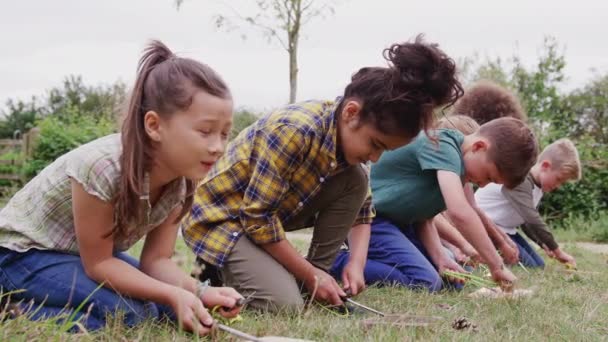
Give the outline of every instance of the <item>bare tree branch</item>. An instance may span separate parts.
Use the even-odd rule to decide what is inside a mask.
[[[322,0],[256,0],[257,12],[254,16],[245,16],[227,1],[219,0],[210,0],[221,4],[230,11],[231,16],[219,14],[214,17],[216,26],[227,31],[235,29],[238,25],[232,25],[231,19],[258,29],[270,42],[273,38],[289,53],[290,98],[290,102],[294,101],[297,88],[297,79],[298,69],[297,58],[298,46],[302,27],[315,17],[324,16],[326,12],[333,14],[334,10],[332,6],[324,3],[315,8]],[[175,5],[179,11],[185,0],[174,0]],[[333,2],[338,0],[327,0]]]

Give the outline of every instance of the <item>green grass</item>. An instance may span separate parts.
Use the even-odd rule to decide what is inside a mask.
[[[361,322],[364,318],[373,318],[373,314],[359,313],[349,317],[341,317],[327,312],[315,306],[297,315],[260,314],[249,312],[243,313],[243,321],[233,327],[256,335],[277,335],[304,338],[319,341],[401,341],[413,339],[428,340],[482,341],[491,340],[552,340],[575,341],[608,340],[608,327],[605,322],[608,315],[608,276],[606,255],[595,254],[579,249],[573,244],[566,243],[564,247],[577,258],[580,270],[598,272],[573,274],[565,272],[563,266],[550,261],[545,271],[533,271],[529,274],[519,267],[514,270],[521,281],[521,288],[532,288],[536,291],[530,299],[508,300],[472,299],[466,296],[476,288],[467,288],[460,292],[445,292],[437,294],[430,294],[398,288],[371,288],[356,299],[360,302],[385,312],[441,317],[436,324],[428,328],[409,328],[375,327],[366,331]],[[62,333],[54,322],[32,322],[23,317],[0,323],[0,341],[58,340],[81,341],[194,341],[196,337],[180,331],[174,325],[149,322],[132,329],[124,328],[117,319],[102,331],[80,334]],[[180,240],[176,257],[188,271],[194,259]],[[452,329],[452,321],[464,316],[477,327],[477,331]],[[220,332],[216,337],[221,341],[236,341],[231,337]],[[295,241],[298,250],[305,250],[306,243]],[[138,255],[141,245],[137,245],[131,251],[134,255]]]

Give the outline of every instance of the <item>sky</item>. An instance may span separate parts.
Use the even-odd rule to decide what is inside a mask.
[[[81,75],[87,85],[111,84],[117,80],[132,84],[141,51],[149,39],[160,39],[178,55],[190,57],[210,65],[226,80],[232,91],[236,106],[264,111],[287,102],[289,93],[287,52],[277,43],[269,42],[253,28],[245,26],[231,32],[216,29],[212,17],[219,13],[229,14],[228,2],[245,16],[255,12],[254,0],[186,0],[178,11],[173,0],[0,0],[0,110],[8,99],[28,99],[33,95],[42,96],[52,87],[59,86],[67,75]],[[477,54],[478,59],[499,57],[506,59],[515,54],[531,67],[538,59],[544,36],[554,36],[564,50],[567,62],[565,90],[583,86],[594,75],[592,70],[604,74],[608,72],[608,0],[513,0],[505,1],[483,0],[350,0],[335,0],[335,14],[314,19],[303,27],[299,58],[300,73],[298,99],[332,99],[341,94],[351,75],[361,67],[383,65],[382,50],[391,44],[411,39],[419,33],[424,33],[428,41],[439,43],[440,47],[456,60]]]

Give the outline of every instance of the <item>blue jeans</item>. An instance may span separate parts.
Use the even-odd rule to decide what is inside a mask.
[[[413,226],[402,231],[388,220],[377,218],[372,223],[371,234],[367,260],[364,272],[366,284],[391,285],[399,285],[419,289],[426,289],[432,292],[440,290],[442,286],[442,279],[428,257],[420,241],[417,237]],[[342,271],[348,262],[350,252],[342,250],[338,255],[330,271],[333,276],[340,280]]]
[[[81,262],[80,256],[53,251],[31,250],[21,253],[0,247],[0,287],[3,293],[23,289],[27,291],[11,295],[11,302],[20,302],[21,308],[29,308],[28,302],[33,302],[30,312],[30,318],[34,320],[40,320],[62,315],[67,318],[90,295],[82,309],[75,313],[75,320],[79,318],[87,330],[95,330],[106,326],[106,315],[113,315],[119,312],[124,314],[123,318],[124,324],[130,327],[148,319],[158,319],[166,316],[170,319],[175,319],[175,314],[168,307],[123,296],[106,287],[100,287],[98,283],[87,276]],[[118,253],[116,257],[138,268],[138,261],[124,253]],[[75,325],[72,330],[77,331]]]
[[[519,251],[519,257],[520,261],[525,267],[536,268],[544,268],[545,264],[543,259],[536,252],[520,234],[516,233],[515,235],[509,235],[511,239],[515,242],[518,247]]]

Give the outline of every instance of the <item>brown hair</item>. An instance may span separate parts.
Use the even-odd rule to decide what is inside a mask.
[[[513,188],[523,182],[527,174],[536,161],[538,153],[538,145],[534,134],[530,128],[522,121],[514,118],[507,117],[493,120],[481,125],[478,134],[483,137],[487,138],[490,142],[490,147],[488,151],[488,159],[495,164],[497,169],[504,181],[504,185],[508,188]]]
[[[144,126],[144,115],[149,111],[156,111],[160,116],[168,117],[178,110],[187,110],[191,104],[194,94],[198,91],[204,91],[212,95],[223,98],[230,98],[231,94],[225,82],[209,66],[188,58],[177,57],[161,41],[153,40],[146,48],[139,62],[135,84],[130,95],[127,111],[121,128],[122,152],[120,159],[121,172],[118,192],[114,200],[115,224],[111,234],[123,234],[130,223],[142,221],[143,207],[140,197],[143,191],[145,173],[151,169],[153,161],[153,146]],[[187,179],[186,184],[186,198],[178,220],[188,213],[192,206],[195,181]]]
[[[414,137],[422,130],[427,131],[433,124],[433,110],[439,106],[452,105],[463,93],[462,86],[457,79],[455,62],[439,49],[437,44],[424,43],[423,36],[419,34],[413,42],[392,45],[383,52],[384,58],[389,62],[389,67],[364,67],[352,76],[351,82],[345,89],[342,101],[338,106],[337,112],[341,113],[343,103],[350,98],[357,99],[363,103],[360,115],[362,122],[371,123],[380,131],[387,134],[404,134],[410,137]]]
[[[468,116],[462,115],[451,115],[449,116],[445,116],[439,120],[435,126],[435,128],[440,129],[450,129],[457,130],[465,135],[469,135],[475,133],[481,126],[472,118]]]
[[[576,147],[572,141],[566,138],[562,138],[545,147],[539,156],[538,161],[549,160],[551,163],[553,170],[557,170],[569,180],[580,180],[582,177],[582,168],[578,152]]]
[[[517,97],[509,90],[499,85],[489,81],[483,80],[476,83],[465,91],[464,95],[458,100],[452,108],[451,113],[469,116],[481,125],[492,120],[503,117],[512,117],[524,121],[528,120]]]

